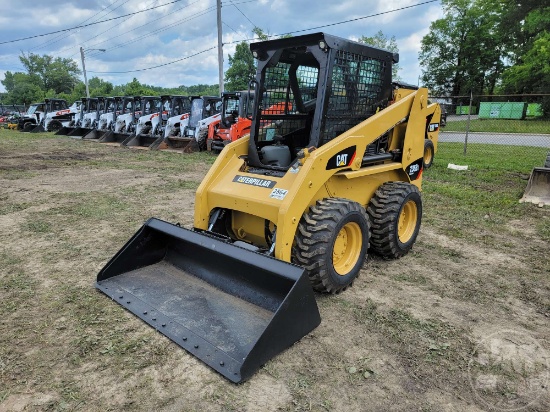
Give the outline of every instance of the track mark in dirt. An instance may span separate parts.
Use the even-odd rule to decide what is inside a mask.
[[[55,401],[55,396],[50,394],[36,393],[32,394],[17,394],[9,395],[0,405],[0,412],[16,412],[28,410],[48,410],[47,406]]]
[[[11,170],[41,170],[69,165],[73,164],[80,161],[85,161],[102,156],[100,154],[96,154],[76,152],[66,152],[62,153],[52,153],[48,154],[40,153],[35,153],[20,155],[6,155],[0,156],[0,170],[10,171]],[[65,162],[57,165],[52,163],[46,164],[45,162],[53,162]]]

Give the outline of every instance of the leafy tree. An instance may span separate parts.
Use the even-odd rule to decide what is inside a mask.
[[[378,48],[387,50],[395,53],[399,53],[399,49],[396,40],[395,35],[388,39],[380,29],[375,35],[371,37],[363,36],[359,39],[359,42]],[[392,67],[392,76],[394,80],[399,79],[398,71],[400,71],[399,64],[394,64]]]
[[[225,75],[226,89],[232,91],[247,90],[250,79],[255,76],[256,70],[254,59],[247,43],[243,41],[236,46],[235,54],[233,56],[229,55],[229,62],[230,66]]]
[[[31,53],[27,55],[22,54],[19,58],[29,75],[37,79],[37,85],[43,90],[54,90],[55,93],[70,93],[78,81],[78,76],[80,73],[77,63],[71,59],[66,59],[58,57],[54,59],[52,56],[46,55],[41,56]]]
[[[127,96],[139,96],[154,95],[158,95],[159,93],[146,86],[141,84],[137,79],[138,78],[133,78],[132,82],[126,83],[124,93]]]
[[[269,35],[262,30],[262,29],[258,27],[253,27],[255,28],[251,31],[259,38],[260,41],[265,41],[269,40]]]
[[[499,28],[507,41],[508,49],[507,58],[514,63],[504,71],[502,81],[502,91],[506,93],[536,93],[547,94],[550,89],[550,67],[548,63],[550,59],[550,8],[537,0],[524,0],[519,4],[510,0],[504,0],[508,6],[503,14]],[[550,96],[543,96],[542,101],[543,112],[546,117],[550,117]]]
[[[503,34],[497,28],[504,6],[502,0],[442,0],[444,11],[444,17],[431,23],[429,32],[422,40],[419,58],[423,68],[422,80],[434,93],[457,95],[466,94],[471,91],[475,94],[492,93],[497,85],[505,66],[502,59],[506,53],[503,40]]]
[[[90,79],[88,83],[91,97],[106,96],[110,96],[114,88],[112,83],[103,80],[95,76]]]
[[[7,93],[4,103],[11,104],[23,104],[28,105],[34,102],[43,100],[45,96],[43,90],[38,86],[36,78],[25,73],[19,72],[12,73],[7,70],[4,80],[1,81],[6,89]]]

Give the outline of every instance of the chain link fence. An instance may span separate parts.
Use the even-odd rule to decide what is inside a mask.
[[[550,94],[530,95],[478,95],[445,97],[435,96],[430,97],[431,101],[440,103],[442,110],[442,125],[439,136],[439,142],[443,143],[451,143],[462,146],[462,152],[465,158],[482,157],[494,152],[497,144],[499,152],[503,150],[520,157],[524,154],[532,153],[540,150],[542,156],[546,157],[545,153],[550,150],[550,115],[549,111]],[[439,150],[445,150],[445,144],[442,144]]]

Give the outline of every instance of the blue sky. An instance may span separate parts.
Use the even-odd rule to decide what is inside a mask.
[[[86,50],[86,67],[89,78],[96,76],[116,84],[124,84],[136,77],[140,82],[157,86],[172,87],[180,85],[188,86],[200,83],[216,84],[218,80],[216,10],[216,0],[181,0],[174,3],[128,17],[66,32],[0,45],[0,79],[4,78],[5,71],[23,71],[18,56],[22,53],[46,54],[75,59],[81,69],[80,46]],[[443,16],[439,1],[394,12],[390,11],[421,3],[427,0],[339,0],[222,0],[222,10],[224,53],[224,69],[228,67],[228,54],[233,54],[237,41],[253,38],[252,30],[255,25],[271,35],[304,30],[296,35],[321,31],[349,39],[356,39],[363,35],[371,36],[380,30],[388,37],[395,36],[400,52],[400,76],[404,82],[416,84],[420,73],[418,54],[422,37],[427,33],[431,22]],[[53,0],[42,2],[2,0],[3,12],[0,16],[0,42],[43,34],[116,17],[168,3],[175,0]],[[105,72],[126,72],[172,62],[184,58],[184,60],[156,69],[119,74]],[[378,13],[386,13],[378,16],[318,29],[313,28],[372,15]],[[0,92],[5,90],[0,83]]]

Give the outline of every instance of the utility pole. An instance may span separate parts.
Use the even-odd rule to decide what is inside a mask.
[[[223,67],[223,54],[222,31],[221,7],[221,0],[217,0],[217,20],[218,42],[218,51],[219,73],[219,85],[220,93],[224,92],[224,81],[223,76],[224,78]]]
[[[85,64],[85,52],[83,47],[81,45],[80,49],[82,64],[83,73],[86,90],[86,98],[90,98],[89,88],[86,71]],[[104,52],[107,50],[105,49],[86,49],[89,51],[95,50],[99,51]]]
[[[83,72],[84,79],[86,90],[86,95],[88,99],[90,96],[89,92],[89,88],[87,78],[85,64],[84,50],[82,46],[80,48],[81,57]]]

